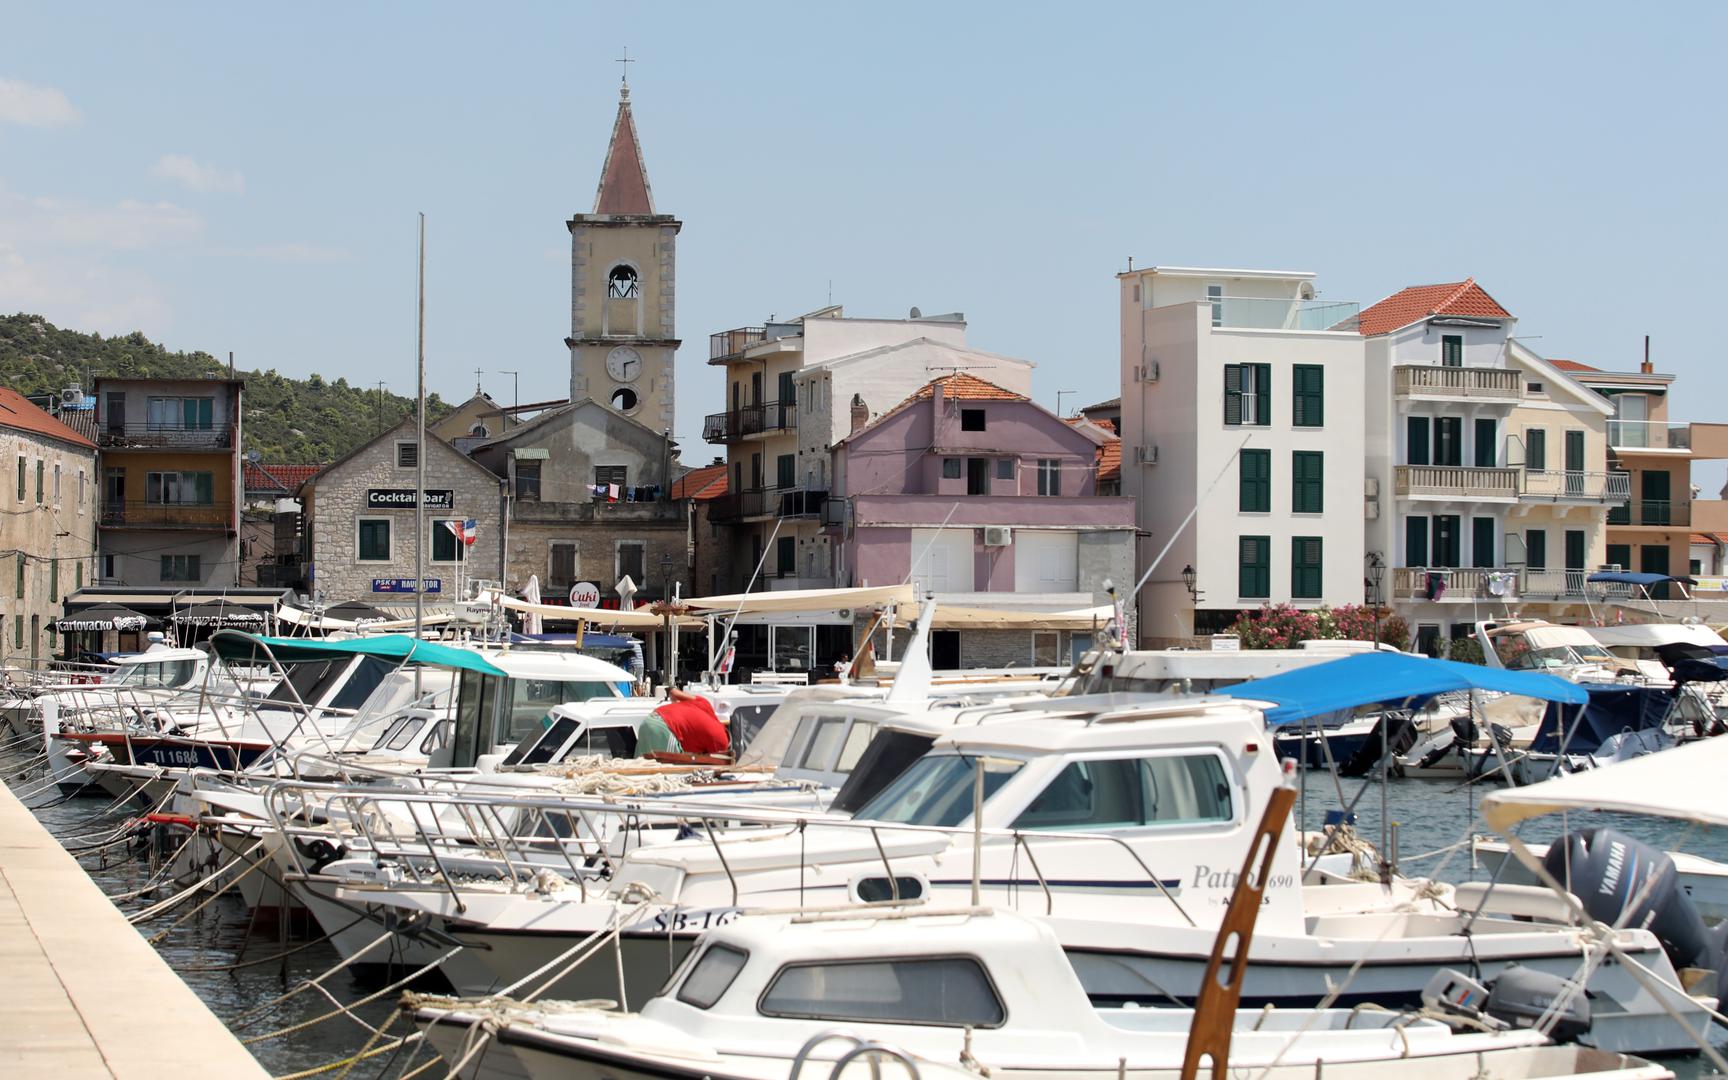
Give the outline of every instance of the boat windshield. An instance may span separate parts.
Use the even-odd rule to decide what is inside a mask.
[[[939,754],[921,758],[853,815],[859,819],[928,826],[955,826],[970,816],[973,807],[976,757],[954,754]],[[1009,759],[993,759],[983,778],[984,797],[987,801],[1023,763]]]
[[[173,688],[183,686],[193,678],[197,661],[191,659],[131,663],[120,665],[120,670],[108,680],[108,685],[122,685],[133,688]]]
[[[1495,646],[1504,667],[1509,670],[1540,670],[1596,664],[1614,665],[1618,658],[1599,645],[1581,643],[1571,644],[1553,644],[1546,647],[1533,648],[1524,639],[1516,637],[1495,638]]]

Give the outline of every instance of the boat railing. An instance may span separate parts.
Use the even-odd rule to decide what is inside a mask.
[[[613,877],[636,839],[639,845],[650,829],[675,830],[678,838],[707,840],[728,882],[733,907],[742,897],[728,844],[759,840],[763,828],[782,828],[789,834],[865,832],[882,864],[891,899],[902,901],[895,857],[884,840],[917,837],[976,843],[1025,856],[1049,913],[1054,909],[1053,893],[1034,848],[1083,844],[1106,847],[1121,857],[1135,886],[1150,885],[1191,927],[1196,923],[1140,851],[1121,836],[1110,833],[920,825],[842,818],[748,806],[696,806],[676,796],[598,797],[473,790],[475,777],[453,791],[363,788],[285,779],[274,781],[264,791],[269,824],[280,834],[298,876],[317,877],[296,840],[330,839],[333,827],[311,824],[313,806],[365,842],[375,863],[391,862],[404,877],[397,887],[449,892],[459,911],[467,909],[448,864],[454,858],[491,860],[512,880],[530,880],[547,869],[577,885],[586,901],[590,878]],[[800,845],[800,866],[812,867]]]

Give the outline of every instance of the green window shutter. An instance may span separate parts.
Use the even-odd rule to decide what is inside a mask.
[[[1606,560],[1609,565],[1617,566],[1624,570],[1631,567],[1631,544],[1609,544],[1606,551]]]
[[[1292,371],[1293,391],[1293,405],[1292,422],[1294,426],[1307,427],[1319,427],[1324,425],[1324,367],[1317,365],[1294,365]]]
[[[1239,540],[1239,578],[1238,593],[1241,598],[1265,598],[1270,596],[1270,575],[1269,568],[1270,536],[1241,536]]]
[[[1586,533],[1582,530],[1566,530],[1564,536],[1566,569],[1581,570],[1586,568]],[[1667,572],[1665,563],[1661,572]]]
[[[1317,451],[1298,451],[1292,453],[1292,513],[1323,513],[1323,487],[1324,453]]]
[[[82,560],[74,562],[75,572],[75,591],[83,589],[84,580]]]
[[[37,459],[35,471],[35,498],[37,503],[40,504],[44,502],[44,462]]]
[[[1497,421],[1491,418],[1476,418],[1474,425],[1475,453],[1475,463],[1477,467],[1492,468],[1497,466],[1497,456],[1498,428]]]
[[[1434,423],[1435,430],[1434,465],[1456,467],[1462,465],[1462,417],[1437,417]]]
[[[1412,465],[1426,465],[1430,463],[1429,445],[1430,425],[1426,417],[1411,416],[1407,418],[1407,442],[1406,463]]]
[[[1527,429],[1526,436],[1526,468],[1531,471],[1541,472],[1546,470],[1545,429]]]
[[[1472,565],[1477,568],[1492,568],[1496,565],[1495,556],[1495,519],[1485,517],[1475,517],[1473,521],[1472,556]]]
[[[1263,426],[1270,426],[1272,410],[1271,377],[1271,364],[1256,364],[1256,398],[1257,407],[1256,424]]]
[[[1546,530],[1532,529],[1525,532],[1526,565],[1529,569],[1536,570],[1546,569]]]
[[[1270,450],[1260,449],[1246,449],[1241,452],[1239,463],[1239,512],[1270,512]]]
[[[26,459],[20,455],[17,460],[17,499],[21,503],[26,499]]]
[[[17,554],[16,569],[16,598],[24,600],[26,591],[26,555],[21,552]]]
[[[1429,523],[1426,516],[1415,515],[1406,517],[1405,565],[1411,567],[1424,567],[1428,565],[1428,547]]]
[[[1234,426],[1239,425],[1243,422],[1242,411],[1242,365],[1226,365],[1224,369],[1224,424]],[[21,458],[20,473],[20,499],[23,494],[22,463]]]
[[[1322,564],[1323,542],[1321,537],[1292,537],[1292,563],[1291,594],[1293,598],[1319,598],[1322,594]]]
[[[58,560],[50,560],[50,603],[57,603],[60,597],[59,586],[59,581]]]

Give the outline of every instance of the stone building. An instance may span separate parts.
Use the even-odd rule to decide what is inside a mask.
[[[542,596],[550,600],[567,597],[573,584],[593,583],[607,605],[616,600],[615,586],[627,575],[636,587],[637,604],[671,595],[678,583],[689,596],[690,584],[684,515],[670,497],[676,448],[669,438],[593,400],[582,400],[547,411],[503,436],[473,447],[473,460],[505,482],[509,495],[505,588],[519,592],[530,575],[539,575]]]
[[[411,604],[415,586],[415,493],[418,457],[415,423],[411,418],[322,469],[302,486],[300,495],[304,508],[304,542],[309,553],[308,586],[331,602],[358,599],[387,604],[400,593],[396,605]],[[429,437],[425,444],[426,529],[423,544],[427,599],[447,602],[455,599],[458,566],[465,581],[496,581],[502,576],[503,481],[444,441]],[[477,541],[465,549],[445,522],[468,519],[477,522]]]
[[[0,388],[0,455],[16,464],[15,484],[7,483],[0,511],[0,655],[9,664],[38,659],[53,652],[51,623],[59,616],[62,597],[82,587],[91,571],[96,543],[96,444],[36,407],[13,389]]]
[[[728,466],[724,460],[716,459],[711,465],[690,470],[673,483],[672,497],[681,507],[687,530],[688,564],[690,568],[691,591],[701,595],[717,595],[723,592],[722,583],[730,578],[731,544],[727,530],[711,517],[711,512],[728,490]]]

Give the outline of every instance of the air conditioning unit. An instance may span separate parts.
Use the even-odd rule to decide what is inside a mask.
[[[60,390],[60,402],[62,406],[76,406],[82,404],[84,395],[81,387],[70,387]]]
[[[1160,363],[1156,359],[1136,367],[1135,371],[1136,379],[1143,382],[1155,382],[1159,381],[1161,373]]]
[[[1380,515],[1380,505],[1377,499],[1366,499],[1364,504],[1365,510],[1365,520],[1377,520]]]
[[[1374,477],[1366,477],[1364,484],[1364,494],[1366,498],[1372,500],[1378,498],[1379,492],[1379,485],[1378,478]]]
[[[1010,546],[1012,542],[1012,528],[1005,526],[985,526],[984,531],[984,543],[986,547],[1003,547]]]
[[[1135,447],[1135,460],[1138,465],[1157,465],[1159,460],[1159,446],[1154,445],[1141,445]]]

